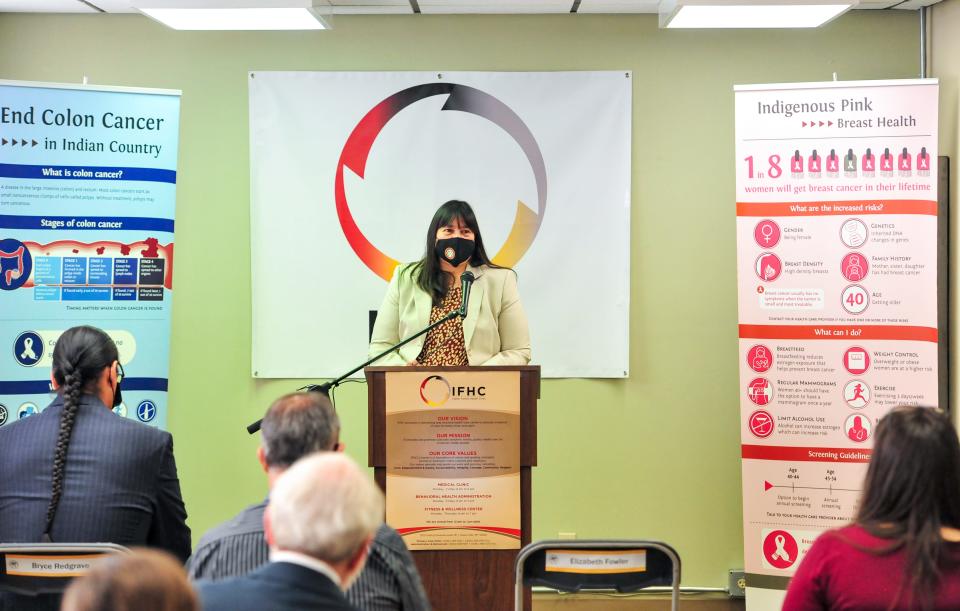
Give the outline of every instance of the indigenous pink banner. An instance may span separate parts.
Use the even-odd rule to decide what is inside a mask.
[[[745,561],[748,609],[775,608],[804,553],[822,531],[844,525],[854,517],[877,423],[888,410],[903,404],[936,405],[938,399],[937,288],[937,142],[938,81],[918,80],[736,86],[736,157],[740,389]]]

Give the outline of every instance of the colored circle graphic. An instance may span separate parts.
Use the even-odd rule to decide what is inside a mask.
[[[841,303],[845,311],[851,314],[860,314],[866,310],[869,306],[870,300],[868,291],[863,286],[857,285],[849,285],[843,291],[841,295]]]
[[[779,225],[775,222],[766,218],[760,222],[755,226],[754,233],[754,240],[763,248],[772,248],[776,246],[780,240],[781,232]]]
[[[852,218],[847,220],[841,225],[840,236],[844,245],[850,248],[858,248],[867,242],[869,234],[866,224],[861,220],[856,218]]]
[[[841,262],[841,272],[846,279],[851,282],[857,282],[863,280],[866,276],[869,270],[869,265],[865,256],[859,252],[851,252],[844,256]]]
[[[31,402],[24,402],[18,409],[18,419],[24,419],[28,417],[36,415],[40,413],[40,408],[35,404]]]
[[[755,272],[760,279],[766,282],[770,282],[776,280],[782,272],[782,263],[779,257],[772,253],[763,253],[755,260]]]
[[[770,369],[773,363],[773,355],[768,347],[763,345],[755,345],[747,352],[747,362],[749,367],[755,371],[762,373]]]
[[[854,346],[846,350],[843,356],[843,365],[848,372],[854,375],[861,375],[866,372],[869,368],[871,360],[869,352],[863,348],[858,346]]]
[[[848,416],[844,423],[844,430],[847,437],[852,441],[859,443],[864,443],[871,437],[873,425],[868,418],[860,414],[855,413]]]
[[[0,290],[14,290],[19,288],[27,282],[32,272],[32,256],[25,244],[15,239],[9,238],[0,240]]]
[[[798,557],[798,545],[795,539],[789,532],[782,530],[776,530],[769,533],[765,536],[762,544],[764,557],[769,564],[775,568],[780,569],[787,569],[795,563]]]
[[[754,378],[749,384],[747,388],[747,394],[750,400],[755,404],[761,406],[769,404],[772,400],[773,396],[773,388],[771,383],[765,378]]]
[[[373,143],[386,124],[401,111],[412,104],[433,96],[444,95],[449,96],[440,111],[460,111],[483,117],[507,132],[520,147],[531,166],[537,187],[537,207],[536,212],[519,199],[513,225],[504,244],[492,259],[497,265],[512,267],[521,259],[533,242],[540,228],[546,207],[547,190],[546,171],[542,154],[532,132],[518,115],[502,101],[479,89],[454,83],[427,83],[408,88],[395,93],[378,103],[356,125],[344,145],[338,163],[335,180],[335,198],[337,215],[344,235],[353,251],[370,270],[385,280],[389,280],[399,262],[376,247],[363,234],[349,209],[344,182],[344,169],[348,169],[362,179]]]
[[[44,344],[42,339],[39,334],[34,331],[26,331],[19,334],[15,340],[13,349],[14,357],[18,364],[25,367],[31,367],[39,363],[44,353]]]
[[[866,383],[860,380],[855,379],[848,382],[844,387],[843,392],[844,400],[851,408],[860,409],[864,407],[869,403],[871,396],[871,389]]]
[[[423,380],[420,386],[420,396],[422,401],[427,405],[433,407],[439,407],[446,403],[449,399],[451,392],[450,384],[443,377],[436,375],[427,377]],[[439,381],[439,383],[430,384],[434,380]]]
[[[147,423],[153,421],[157,414],[158,410],[156,404],[150,400],[144,400],[139,403],[137,409],[137,418],[142,422]]]
[[[752,434],[759,438],[765,438],[770,436],[774,430],[774,420],[771,414],[764,410],[757,410],[752,413],[749,418],[749,427]]]

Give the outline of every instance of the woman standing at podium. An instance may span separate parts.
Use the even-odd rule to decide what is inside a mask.
[[[395,272],[377,316],[369,350],[371,358],[461,307],[462,296],[461,275],[468,270],[475,278],[469,294],[466,318],[454,317],[378,361],[378,365],[474,366],[485,365],[524,365],[530,362],[530,345],[527,321],[519,296],[516,273],[512,269],[499,267],[491,262],[485,251],[475,214],[467,202],[451,199],[435,212],[428,229],[424,256],[420,261],[399,266]]]

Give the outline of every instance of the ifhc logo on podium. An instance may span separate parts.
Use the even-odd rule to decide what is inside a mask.
[[[452,386],[444,377],[437,375],[432,375],[424,379],[420,386],[420,397],[423,403],[431,407],[438,407],[444,405],[451,397],[461,399],[481,398],[486,396],[486,386]]]

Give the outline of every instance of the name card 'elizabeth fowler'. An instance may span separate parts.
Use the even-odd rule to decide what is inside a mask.
[[[562,572],[584,574],[604,574],[638,572],[646,572],[646,550],[593,551],[575,550],[547,550],[546,554],[545,569],[550,572]]]

